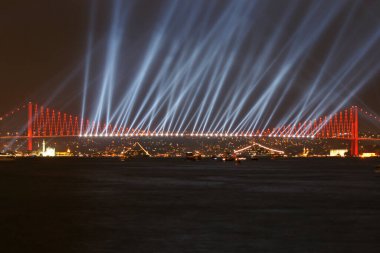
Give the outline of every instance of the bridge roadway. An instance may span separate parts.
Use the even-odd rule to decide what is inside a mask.
[[[168,138],[182,138],[186,137],[197,138],[232,138],[236,137],[249,138],[271,138],[294,139],[324,139],[345,140],[350,141],[354,139],[352,138],[328,137],[319,138],[317,137],[296,137],[290,136],[292,137],[279,136],[273,137],[275,136],[264,136],[254,135],[250,136],[244,135],[236,135],[210,136],[212,135],[206,136],[207,135],[199,136],[192,136],[188,134],[182,136],[170,135],[129,135],[97,136],[94,135],[90,136],[68,135],[58,135],[54,136],[48,135],[43,135],[30,137],[22,135],[18,136],[0,136],[0,139],[23,139],[34,138],[32,139],[39,138],[72,138],[76,137],[81,138],[107,138],[130,137],[137,137],[144,138],[148,137],[161,138],[161,137]],[[361,141],[380,141],[380,138],[359,137],[358,140]]]

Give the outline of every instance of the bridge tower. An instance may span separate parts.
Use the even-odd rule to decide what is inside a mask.
[[[28,105],[28,116],[27,133],[27,149],[28,151],[32,151],[33,149],[33,138],[32,140],[33,135],[33,131],[32,127],[33,121],[33,106],[31,102],[29,102]]]
[[[352,124],[351,131],[352,129],[351,136],[351,155],[356,157],[359,155],[358,140],[359,139],[358,132],[358,108],[357,106],[353,106],[351,110]]]

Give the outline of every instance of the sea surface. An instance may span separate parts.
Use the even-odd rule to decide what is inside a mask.
[[[380,173],[374,169],[380,164],[379,159],[263,159],[256,161],[247,160],[239,164],[212,160],[190,161],[182,159],[134,159],[123,162],[117,159],[52,158],[48,159],[20,159],[9,162],[0,162],[0,252],[8,253],[13,252],[82,252],[249,252],[380,252]]]

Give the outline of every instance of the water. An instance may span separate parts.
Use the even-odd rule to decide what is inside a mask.
[[[244,252],[380,252],[380,175],[373,170],[380,160],[338,159],[291,159],[248,161],[240,163],[205,160],[195,162],[178,159],[141,159],[122,162],[116,159],[71,159],[25,159],[12,162],[0,162],[0,252]]]

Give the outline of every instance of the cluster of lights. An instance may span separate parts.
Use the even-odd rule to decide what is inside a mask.
[[[115,134],[81,134],[80,137],[266,137],[277,138],[275,137],[284,138],[315,138],[315,135],[306,135],[308,136],[302,135],[277,135],[268,134],[270,135],[257,134],[249,133],[251,134],[243,133],[179,133],[163,132],[158,133],[137,133]]]

